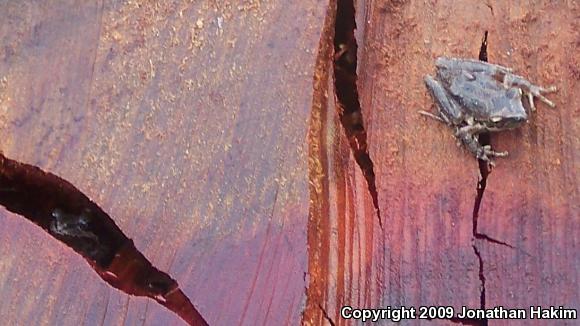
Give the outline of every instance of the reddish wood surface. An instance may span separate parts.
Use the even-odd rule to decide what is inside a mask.
[[[299,324],[305,294],[307,266],[308,178],[306,137],[311,103],[313,69],[326,4],[310,1],[289,7],[286,2],[153,1],[149,2],[77,1],[55,1],[45,4],[11,1],[0,4],[0,88],[0,147],[9,158],[39,166],[70,181],[110,214],[125,233],[154,265],[171,275],[211,325],[268,323],[273,324]],[[26,220],[1,210],[0,252],[2,258],[0,268],[0,316],[5,324],[182,324],[180,319],[153,301],[127,296],[102,282],[83,259]]]
[[[578,65],[580,7],[576,2],[428,1],[361,1],[357,2],[358,86],[383,223],[380,227],[369,189],[338,118],[332,76],[334,12],[336,2],[231,2],[79,3],[64,1],[43,5],[11,1],[0,6],[0,60],[0,147],[8,157],[39,166],[70,181],[108,212],[154,266],[169,272],[211,325],[244,324],[353,325],[339,317],[340,306],[368,307],[442,305],[481,307],[505,306],[558,305],[579,309],[579,183],[578,176],[580,84]],[[151,300],[127,296],[104,283],[79,256],[24,219],[0,209],[0,297],[0,318],[8,324],[181,324],[181,320]],[[510,245],[475,238],[473,214],[479,171],[476,160],[456,145],[449,129],[416,113],[433,105],[421,79],[434,71],[434,58],[442,55],[476,58],[484,29],[489,31],[489,61],[506,65],[541,85],[558,85],[559,92],[550,96],[558,106],[553,110],[541,104],[528,125],[517,130],[491,136],[493,147],[511,152],[490,174],[475,232]],[[446,325],[451,321],[423,322]]]
[[[361,72],[361,89],[368,91],[364,102],[369,125],[371,152],[375,161],[387,163],[389,159],[402,164],[380,165],[377,174],[383,210],[387,210],[402,223],[414,225],[415,234],[399,240],[415,254],[408,268],[418,271],[405,287],[418,294],[404,297],[406,302],[471,305],[479,299],[480,278],[485,277],[485,307],[527,307],[531,305],[579,307],[578,269],[580,262],[578,251],[580,228],[578,157],[580,146],[578,138],[580,101],[574,95],[580,88],[578,69],[580,6],[573,2],[541,2],[465,1],[460,3],[444,1],[436,4],[413,2],[387,5],[375,3],[365,8],[370,20],[364,38],[366,60]],[[471,208],[474,203],[477,166],[467,153],[455,146],[448,129],[416,116],[415,108],[428,108],[431,101],[421,84],[421,76],[432,71],[433,58],[441,55],[476,58],[483,30],[489,30],[489,61],[511,67],[540,85],[557,85],[559,92],[550,96],[556,104],[556,110],[542,104],[527,125],[515,131],[492,135],[492,143],[496,148],[510,152],[510,157],[497,161],[498,165],[489,177],[478,219],[477,232],[509,244],[512,248],[481,240],[471,241]],[[473,244],[481,254],[481,264],[471,249]],[[393,140],[387,146],[383,139]]]
[[[578,267],[579,223],[578,136],[578,99],[571,95],[579,90],[578,65],[580,7],[575,3],[476,1],[371,1],[357,3],[358,85],[370,152],[373,160],[384,231],[378,227],[367,186],[346,145],[345,135],[334,131],[336,122],[330,117],[320,125],[335,137],[316,153],[329,180],[319,209],[329,212],[312,238],[325,244],[318,253],[309,252],[311,271],[317,272],[319,281],[311,290],[305,315],[312,324],[353,324],[339,317],[340,306],[367,307],[438,305],[467,306],[473,308],[502,306],[512,308],[527,308],[531,305],[579,307]],[[550,96],[558,106],[553,110],[541,104],[529,123],[516,131],[492,135],[492,146],[511,152],[508,158],[500,160],[488,179],[475,230],[473,215],[479,171],[477,161],[456,145],[449,128],[416,114],[419,109],[428,109],[433,103],[422,82],[423,75],[434,73],[433,59],[441,55],[477,58],[484,30],[489,30],[489,61],[506,65],[541,85],[557,85],[560,91]],[[574,324],[574,321],[544,321],[537,324]],[[517,323],[517,321],[489,321],[499,325]],[[334,95],[330,94],[327,109],[332,111]],[[441,320],[421,323],[448,324],[452,321]],[[504,245],[490,241],[486,237],[508,244]]]

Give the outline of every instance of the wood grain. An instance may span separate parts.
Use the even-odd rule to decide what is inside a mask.
[[[443,1],[436,3],[401,2],[387,5],[376,2],[365,9],[370,17],[364,40],[368,63],[361,70],[361,90],[367,90],[366,105],[372,157],[379,162],[395,161],[392,165],[380,165],[377,174],[383,208],[394,213],[386,215],[409,221],[415,234],[400,241],[418,252],[410,266],[415,279],[406,284],[408,289],[419,289],[420,296],[403,296],[406,302],[474,305],[473,298],[479,299],[479,285],[485,280],[485,307],[527,307],[531,305],[579,307],[578,269],[580,258],[578,254],[579,203],[578,190],[578,100],[571,96],[580,86],[576,70],[579,39],[574,27],[578,25],[580,7],[575,3],[525,2],[518,3],[465,1],[460,3]],[[477,178],[477,164],[461,149],[456,147],[447,128],[416,116],[416,108],[428,108],[431,102],[421,84],[421,76],[432,72],[433,57],[444,55],[476,58],[484,29],[489,31],[488,61],[508,66],[540,85],[557,85],[560,91],[552,96],[557,105],[555,110],[541,104],[529,124],[515,131],[491,135],[493,147],[510,152],[510,157],[501,160],[490,175],[479,215],[476,233],[510,244],[513,248],[482,240],[470,239],[471,210]],[[473,245],[481,255],[481,264],[470,250]],[[478,276],[478,264],[483,274]]]
[[[301,303],[305,296],[306,250],[306,227],[309,204],[306,136],[311,103],[313,67],[326,5],[312,0],[288,7],[286,2],[153,1],[149,2],[78,1],[54,1],[41,5],[31,2],[3,2],[0,6],[1,21],[0,74],[2,81],[0,113],[0,145],[6,156],[41,167],[70,181],[105,210],[151,262],[174,277],[210,324],[297,324],[301,317]],[[3,226],[0,237],[2,255],[0,316],[6,324],[180,324],[181,320],[152,301],[128,296],[104,284],[82,259],[24,219],[1,210]]]
[[[443,305],[493,308],[497,306],[526,308],[530,305],[580,307],[579,271],[579,99],[573,95],[580,93],[579,50],[580,7],[575,1],[357,1],[358,89],[370,156],[373,161],[382,229],[364,176],[355,160],[338,113],[332,71],[335,1],[280,2],[159,1],[148,3],[100,1],[81,3],[63,0],[40,5],[29,2],[5,2],[0,5],[0,57],[0,147],[8,157],[37,166],[67,179],[103,208],[151,262],[174,277],[210,325],[235,324],[350,325],[358,322],[339,318],[341,306],[368,307]],[[104,284],[82,259],[24,219],[0,209],[0,296],[0,317],[8,324],[181,324],[178,318],[150,300],[128,296]],[[423,76],[434,72],[433,60],[441,55],[476,58],[484,30],[489,30],[488,61],[505,65],[540,85],[556,85],[560,91],[550,96],[558,106],[552,110],[541,103],[527,126],[490,136],[493,147],[511,152],[490,174],[480,210],[474,220],[474,207],[480,175],[477,161],[457,145],[449,129],[416,113],[430,108],[432,101],[423,84]],[[451,324],[453,320],[412,321],[407,324]],[[573,321],[548,321],[562,325]]]
[[[578,267],[579,222],[578,137],[578,99],[571,96],[580,86],[577,69],[579,6],[573,2],[427,1],[370,1],[357,3],[358,87],[371,157],[374,163],[379,201],[384,230],[377,225],[367,187],[353,158],[348,152],[344,133],[334,130],[337,122],[330,115],[322,125],[333,135],[319,154],[329,178],[326,191],[327,215],[317,238],[325,244],[316,256],[311,250],[309,257],[317,257],[314,269],[323,281],[311,290],[305,316],[311,324],[357,324],[340,318],[341,306],[364,307],[451,305],[458,312],[462,305],[472,308],[503,306],[507,308],[527,308],[532,305],[579,308]],[[489,61],[511,67],[539,85],[556,85],[560,91],[550,96],[557,104],[556,110],[541,104],[528,124],[517,130],[491,135],[492,146],[511,152],[508,158],[499,160],[489,177],[480,210],[474,220],[474,210],[480,173],[477,161],[455,144],[455,140],[447,127],[418,115],[417,110],[430,108],[432,100],[422,82],[424,75],[434,73],[434,59],[439,56],[477,58],[484,30],[489,30]],[[408,324],[451,324],[460,320],[414,321]],[[334,95],[331,91],[327,110],[334,110]],[[535,323],[570,324],[574,321],[544,321]],[[489,322],[495,324],[513,324],[518,322],[505,320]],[[480,325],[486,321],[461,321]],[[336,173],[336,164],[343,168]]]

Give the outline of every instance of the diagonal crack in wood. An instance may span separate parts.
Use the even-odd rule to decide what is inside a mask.
[[[130,295],[149,297],[177,314],[190,325],[203,326],[207,323],[178,285],[176,281],[167,274],[155,268],[135,246],[132,240],[126,236],[107,213],[69,182],[53,174],[43,171],[37,167],[12,160],[0,153],[0,204],[9,211],[25,218],[40,227],[51,236],[69,247],[82,256],[102,279],[112,286]]]
[[[321,304],[319,304],[319,307],[322,312],[323,315],[325,319],[331,326],[335,326],[336,325],[335,323]]]

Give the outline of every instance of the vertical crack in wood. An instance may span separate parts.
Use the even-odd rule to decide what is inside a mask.
[[[479,163],[481,178],[477,184],[477,194],[474,206],[472,218],[472,229],[473,241],[472,247],[477,258],[479,267],[478,270],[478,275],[480,283],[480,308],[485,310],[486,304],[486,282],[484,271],[484,264],[483,259],[475,242],[478,238],[478,221],[479,211],[484,192],[485,191],[487,178],[489,174],[487,162],[480,160]],[[487,326],[487,319],[484,319],[483,321]]]
[[[505,242],[496,239],[478,231],[478,220],[481,204],[486,187],[488,177],[491,172],[491,168],[489,164],[482,160],[478,160],[480,175],[480,179],[478,182],[476,190],[477,194],[473,211],[473,235],[475,239],[487,241],[491,243],[502,245],[512,249],[516,249],[515,247]],[[479,54],[479,60],[486,62],[488,61],[487,46],[488,31],[485,30]],[[490,133],[481,133],[478,138],[478,141],[482,146],[491,145]]]
[[[472,247],[477,258],[479,267],[478,270],[478,275],[480,283],[480,308],[485,310],[486,304],[486,282],[484,271],[484,263],[476,242],[478,235],[478,223],[479,211],[487,183],[487,179],[490,172],[490,165],[486,162],[482,160],[478,160],[478,162],[481,178],[478,182],[476,188],[477,193],[472,216],[472,228],[473,242]],[[479,60],[486,62],[488,61],[487,48],[487,43],[488,31],[485,30],[479,54]],[[479,134],[478,142],[483,146],[490,144],[490,138],[488,133]],[[483,319],[482,321],[483,325],[487,325],[489,320]]]
[[[379,221],[379,226],[383,229],[375,178],[374,165],[368,150],[367,138],[357,86],[357,51],[358,47],[355,35],[356,26],[354,0],[338,0],[337,4],[334,37],[334,75],[335,91],[340,120],[349,141],[351,150],[356,161],[362,171],[367,183],[368,190],[371,196]]]
[[[490,164],[482,160],[478,160],[480,175],[480,179],[478,182],[476,190],[477,194],[473,211],[473,235],[475,239],[487,241],[491,243],[502,245],[512,249],[516,249],[515,247],[505,242],[496,239],[478,231],[478,222],[479,212],[486,187],[488,177],[491,172]],[[479,60],[486,62],[488,61],[487,48],[487,43],[488,31],[485,30],[479,54]],[[491,145],[490,133],[480,133],[477,141],[483,146]]]
[[[53,174],[45,172],[37,167],[12,160],[0,153],[0,204],[9,211],[24,217],[40,227],[55,239],[63,243],[82,256],[102,279],[112,286],[130,295],[149,297],[174,312],[190,325],[207,325],[207,323],[188,298],[181,290],[176,281],[167,274],[155,268],[135,246],[132,240],[125,235],[107,213],[69,182]]]
[[[479,271],[478,271],[480,283],[480,308],[485,310],[486,306],[486,280],[484,272],[484,265],[483,260],[478,248],[477,249],[476,243],[472,245],[475,254],[478,259],[479,267]],[[486,325],[488,321],[487,318],[482,320]]]

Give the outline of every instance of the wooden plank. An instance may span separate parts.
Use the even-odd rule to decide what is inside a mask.
[[[401,2],[377,2],[366,3],[360,21],[365,32],[359,44],[359,75],[362,107],[369,137],[369,150],[375,164],[381,209],[387,225],[384,250],[376,254],[385,260],[385,275],[377,283],[385,285],[383,295],[376,301],[386,305],[453,305],[457,311],[462,305],[473,308],[502,306],[513,308],[526,308],[532,305],[561,305],[571,308],[579,307],[578,269],[580,258],[578,254],[578,156],[580,145],[577,136],[578,126],[578,100],[571,96],[579,87],[577,69],[578,35],[573,28],[578,25],[579,6],[573,3],[477,1]],[[497,160],[497,168],[490,174],[478,218],[474,220],[473,213],[479,170],[477,162],[463,149],[456,147],[449,128],[417,115],[418,109],[428,109],[432,102],[422,82],[423,75],[434,73],[433,58],[443,55],[476,59],[484,29],[489,31],[489,62],[504,64],[541,85],[558,85],[559,92],[550,96],[558,106],[555,110],[541,104],[529,123],[518,130],[491,135],[492,145],[499,150],[509,150],[510,157]]]
[[[316,130],[320,144],[311,148],[321,173],[329,178],[320,182],[319,219],[309,230],[311,277],[315,279],[309,288],[305,319],[308,324],[357,324],[341,318],[339,309],[346,304],[355,308],[386,307],[453,306],[457,316],[463,306],[471,308],[527,308],[532,305],[579,307],[577,282],[580,259],[578,252],[578,156],[580,145],[578,138],[578,100],[570,96],[579,86],[577,63],[578,35],[573,32],[578,23],[579,8],[575,3],[450,1],[427,2],[409,1],[357,2],[355,37],[358,45],[357,83],[370,156],[373,162],[383,230],[378,224],[369,189],[349,147],[347,137],[336,118],[337,95],[329,62],[337,52],[327,53],[327,60],[320,60],[319,67],[326,74],[327,84],[319,87],[330,94],[317,103],[324,114]],[[540,85],[557,84],[559,92],[550,96],[557,104],[555,111],[540,103],[529,124],[517,130],[491,135],[492,146],[510,152],[510,157],[497,160],[497,166],[488,177],[479,211],[475,210],[481,166],[465,151],[457,146],[449,128],[418,115],[418,109],[428,110],[433,102],[423,83],[423,76],[434,73],[434,59],[441,55],[477,59],[484,30],[489,30],[489,61],[511,67]],[[408,320],[410,324],[426,323],[445,324],[454,323],[485,324],[489,321],[452,318],[432,321]]]
[[[345,305],[357,308],[371,307],[435,305],[479,305],[478,261],[471,245],[472,222],[470,218],[478,172],[457,160],[438,161],[428,164],[429,148],[435,145],[417,140],[433,132],[428,124],[421,128],[418,124],[423,122],[416,112],[420,106],[412,110],[404,110],[414,93],[423,93],[422,76],[411,76],[403,67],[418,58],[406,55],[407,48],[397,48],[397,44],[387,41],[391,35],[400,35],[404,27],[389,14],[397,15],[398,8],[389,3],[369,4],[366,8],[361,1],[357,12],[358,74],[358,88],[370,155],[373,161],[379,205],[383,227],[381,228],[367,181],[349,148],[345,130],[335,118],[327,117],[324,125],[334,137],[328,139],[319,158],[327,158],[325,172],[329,177],[326,201],[328,222],[320,224],[327,231],[319,231],[319,241],[324,241],[316,267],[323,281],[309,292],[305,321],[315,324],[355,324],[340,317],[340,308]],[[327,109],[336,115],[334,85],[331,76],[328,88],[330,92]],[[433,173],[444,165],[456,168],[458,175],[453,176]],[[456,185],[455,180],[462,177],[473,180],[468,184]],[[440,183],[436,186],[428,186],[432,175]],[[386,66],[385,59],[393,59],[392,66]],[[311,244],[311,271],[314,263]],[[451,190],[451,194],[442,192],[441,188]],[[453,149],[456,145],[452,142],[446,147]]]
[[[0,65],[0,145],[6,155],[66,177],[108,212],[155,266],[170,272],[211,324],[260,323],[351,324],[339,317],[341,306],[366,307],[442,305],[478,307],[546,305],[578,306],[578,164],[578,100],[573,95],[578,89],[578,5],[574,3],[474,1],[425,1],[357,2],[358,87],[369,153],[373,163],[382,228],[368,183],[368,174],[353,151],[351,132],[338,117],[332,68],[335,2],[287,7],[282,3],[160,3],[146,5],[99,3],[75,5],[63,1],[54,6],[34,7],[26,3],[5,5],[8,24],[0,26],[3,43]],[[9,322],[74,324],[97,321],[107,324],[141,323],[178,323],[179,319],[146,299],[129,297],[107,287],[78,256],[30,224],[2,210],[2,296],[8,299],[0,307],[0,316]],[[506,65],[541,85],[557,84],[555,111],[540,105],[529,124],[517,130],[491,136],[492,146],[511,153],[490,173],[479,213],[473,218],[480,170],[476,161],[457,145],[449,129],[416,114],[432,105],[421,78],[434,70],[434,58],[441,55],[476,58],[484,29],[490,31],[489,61]]]
[[[572,2],[551,3],[546,1],[516,3],[509,6],[500,0],[492,3],[495,15],[485,24],[496,36],[489,59],[514,68],[521,74],[542,85],[557,85],[558,92],[549,97],[557,104],[554,110],[541,103],[528,125],[513,132],[493,136],[494,144],[510,152],[509,159],[503,160],[489,178],[479,218],[479,231],[514,246],[514,249],[483,242],[481,246],[485,266],[487,305],[491,307],[498,306],[524,307],[535,306],[561,306],[578,309],[580,305],[580,289],[578,285],[580,260],[578,249],[580,242],[580,181],[578,173],[580,165],[579,114],[580,100],[573,95],[580,91],[579,64],[580,37],[578,33],[580,13],[580,5]],[[575,324],[569,320],[554,322],[560,324]]]
[[[312,1],[289,7],[286,2],[248,2],[238,3],[171,1],[140,3],[54,1],[44,6],[25,2],[3,2],[0,14],[7,23],[1,25],[0,79],[0,146],[7,157],[40,167],[67,179],[103,208],[155,266],[171,274],[210,324],[262,323],[275,324],[297,324],[301,317],[307,268],[306,229],[309,202],[306,136],[311,103],[313,67],[326,5]],[[178,324],[180,319],[148,299],[130,297],[104,284],[82,259],[30,223],[2,209],[0,216],[5,226],[0,233],[2,260],[0,275],[2,281],[0,315],[6,323],[77,325],[81,323],[127,324]]]

